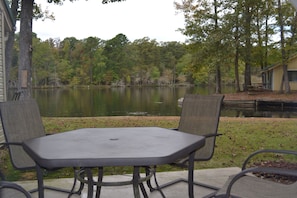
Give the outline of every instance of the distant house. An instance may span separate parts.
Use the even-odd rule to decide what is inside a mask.
[[[5,66],[5,55],[6,43],[9,33],[13,30],[14,26],[14,20],[11,14],[11,10],[7,1],[5,0],[0,0],[0,102],[3,101],[7,100],[6,91],[6,85]],[[2,130],[0,130],[0,142],[4,141]]]
[[[279,63],[274,65],[273,65],[266,68],[262,71],[263,77],[264,87],[273,91],[279,91],[281,87],[281,85],[283,78],[283,68],[281,63]],[[291,57],[288,62],[288,74],[290,87],[292,91],[297,91],[297,55],[295,55]]]

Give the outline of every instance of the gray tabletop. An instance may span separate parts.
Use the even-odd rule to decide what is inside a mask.
[[[128,127],[126,128],[86,128],[57,134],[29,140],[25,141],[23,146],[26,151],[36,162],[40,166],[49,169],[63,167],[82,167],[115,166],[143,166],[167,164],[175,161],[180,158],[186,157],[192,152],[200,148],[204,145],[205,141],[204,137],[176,131],[157,127]]]

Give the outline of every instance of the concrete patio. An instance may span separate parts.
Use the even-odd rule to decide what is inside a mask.
[[[225,183],[229,176],[238,173],[241,169],[237,167],[232,167],[230,168],[223,168],[211,169],[195,170],[194,176],[194,180],[197,181],[220,187]],[[101,194],[101,198],[133,198],[133,191],[132,186],[128,186],[112,187],[102,187]],[[188,197],[187,188],[187,183],[179,183],[178,184],[171,186],[162,190],[167,198],[181,198]],[[160,184],[182,177],[187,179],[187,171],[179,171],[175,172],[163,172],[157,173],[158,182]],[[46,180],[45,183],[47,185],[70,189],[70,188],[74,179],[71,178],[67,179]],[[195,186],[194,191],[195,197],[199,198],[204,196],[212,192],[212,191],[201,187]],[[103,181],[112,181],[127,180],[127,177],[131,177],[131,175],[117,175],[113,176],[105,176]],[[59,193],[52,191],[45,191],[45,198],[61,198],[69,196],[64,193]],[[37,184],[36,180],[32,181],[28,181],[16,182],[28,190],[36,188]],[[156,191],[151,193],[147,190],[150,198],[157,198],[162,197],[159,192]],[[80,198],[87,198],[87,191],[86,186]],[[34,198],[38,198],[38,194],[33,192],[32,197]],[[72,198],[79,197],[78,195],[73,195]]]

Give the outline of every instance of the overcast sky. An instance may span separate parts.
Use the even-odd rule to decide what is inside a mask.
[[[50,11],[54,13],[55,17],[54,22],[48,19],[44,21],[40,20],[33,20],[33,32],[37,33],[37,37],[43,40],[50,38],[63,40],[66,37],[75,37],[78,39],[83,39],[92,36],[107,40],[114,38],[117,34],[121,33],[125,34],[130,41],[147,37],[151,39],[155,39],[159,42],[164,41],[177,41],[184,42],[186,38],[176,29],[184,27],[184,19],[182,13],[177,14],[174,5],[174,0],[127,0],[119,3],[101,4],[102,0],[79,0],[72,3],[66,0],[62,6],[46,3],[48,0],[35,0],[36,3],[42,5],[43,11],[47,6]]]

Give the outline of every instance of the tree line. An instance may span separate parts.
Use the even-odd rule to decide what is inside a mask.
[[[211,70],[204,70],[199,72],[200,76],[190,71],[192,60],[191,50],[187,44],[174,41],[170,42],[157,42],[156,40],[146,37],[132,41],[129,41],[125,35],[120,33],[113,38],[106,41],[96,37],[90,37],[80,40],[73,37],[66,38],[61,41],[58,39],[49,39],[45,41],[40,40],[36,35],[33,36],[32,57],[32,83],[33,87],[48,86],[55,86],[102,85],[129,86],[140,85],[159,85],[192,84],[208,84],[214,81],[214,72]],[[13,86],[17,80],[18,66],[17,62],[18,58],[17,45],[15,45],[14,50],[16,55],[13,59],[13,64],[10,79]],[[233,77],[228,71],[231,68],[226,68],[224,78],[231,83]],[[19,43],[16,40],[15,44]]]
[[[89,37],[78,41],[75,37],[66,38],[62,41],[53,39],[42,41],[35,36],[33,38],[32,68],[33,86],[39,86],[56,85],[54,86],[67,85],[73,86],[82,85],[137,85],[160,84],[170,84],[186,80],[173,76],[173,70],[176,66],[177,62],[186,52],[185,45],[177,42],[162,43],[160,44],[155,41],[148,38],[141,39],[130,42],[124,34],[119,34],[112,39],[105,41],[96,37]],[[14,57],[13,71],[11,75],[12,82],[17,80],[17,64],[18,56]],[[16,44],[14,49],[16,53],[18,49]]]
[[[15,34],[15,29],[7,34],[6,36],[5,61],[6,91],[8,91],[9,85],[13,83],[9,82],[15,82],[17,89],[17,95],[20,95],[19,99],[27,98],[31,98],[32,82],[32,49],[33,37],[32,26],[33,18],[39,19],[42,18],[49,18],[53,19],[55,17],[47,10],[43,11],[33,0],[7,0],[10,4],[10,14],[13,21],[14,27],[18,19],[20,22],[20,29],[18,47],[18,74],[17,81],[10,80],[13,59],[14,55],[13,53],[14,51],[13,46],[14,48]],[[52,3],[62,5],[65,0],[47,0],[48,3]],[[102,0],[102,4],[118,2],[125,1],[123,0]],[[68,0],[72,2],[76,0],[74,0]]]
[[[185,18],[185,26],[179,30],[189,38],[185,43],[173,42],[163,42],[159,43],[152,39],[145,37],[130,42],[125,35],[120,33],[109,41],[94,37],[78,40],[74,37],[66,38],[62,41],[53,39],[42,41],[33,33],[32,44],[33,48],[32,55],[32,85],[36,86],[53,85],[57,86],[64,85],[146,85],[183,84],[203,84],[216,83],[216,93],[221,93],[222,83],[234,83],[238,92],[242,82],[244,91],[251,83],[251,77],[254,71],[258,72],[269,65],[281,62],[283,66],[283,85],[286,93],[290,93],[287,71],[288,58],[297,50],[296,40],[297,16],[292,6],[285,0],[268,0],[264,1],[244,0],[185,0],[181,2],[175,2],[176,10],[181,12]],[[15,54],[10,75],[11,82],[15,82],[17,78],[18,53],[19,47],[15,44],[14,49]],[[14,37],[18,44],[18,36]]]
[[[175,3],[176,9],[182,12],[185,18],[185,27],[181,29],[184,34],[190,37],[197,62],[193,64],[192,71],[195,73],[205,67],[214,69],[216,73],[216,82],[217,92],[220,92],[222,68],[231,64],[234,72],[236,90],[240,91],[240,65],[244,66],[244,85],[243,89],[246,90],[251,84],[251,73],[255,67],[262,69],[272,64],[278,63],[282,63],[283,67],[283,85],[280,90],[284,87],[286,93],[290,92],[288,77],[287,66],[289,57],[296,52],[296,24],[297,19],[296,11],[287,0],[261,0],[257,1],[251,0],[186,0],[179,3]]]

